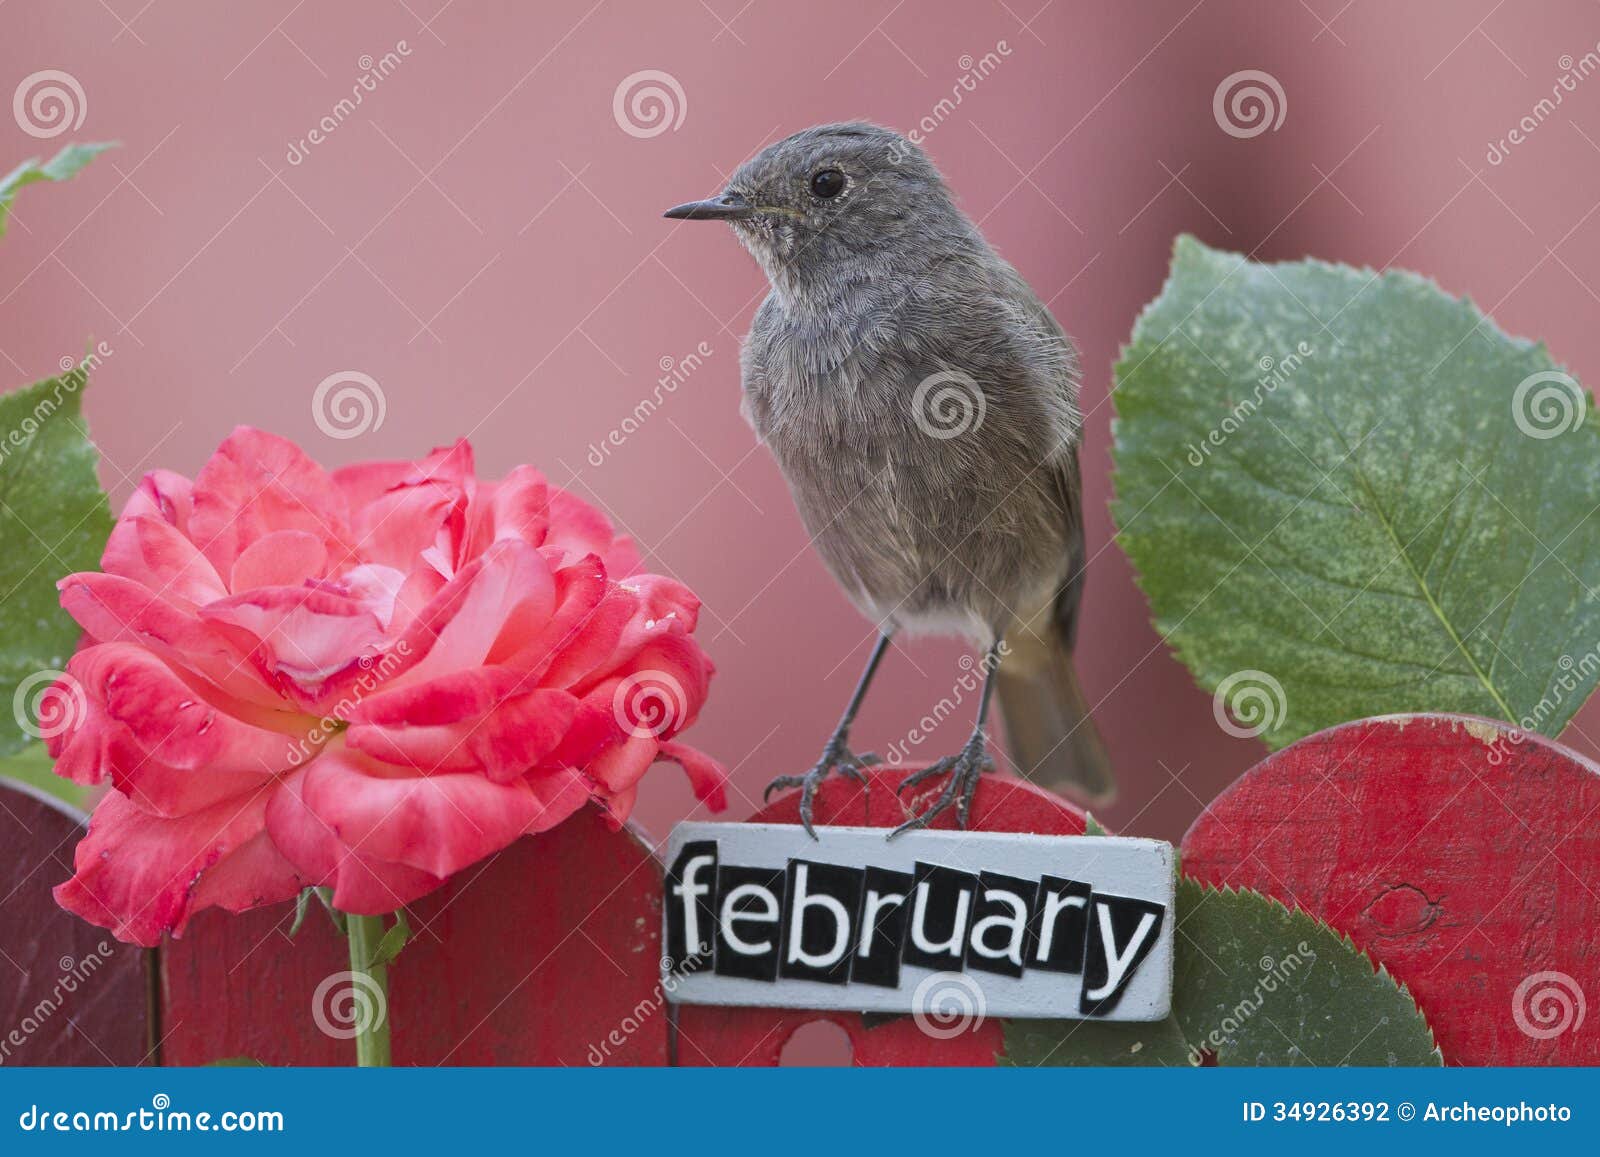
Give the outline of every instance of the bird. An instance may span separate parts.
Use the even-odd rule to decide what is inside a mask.
[[[985,739],[992,698],[998,695],[1013,765],[1023,777],[1101,805],[1114,794],[1112,771],[1072,661],[1086,563],[1078,450],[1083,428],[1076,348],[1017,270],[998,255],[956,202],[944,178],[918,143],[876,123],[850,122],[811,127],[770,144],[735,169],[719,195],[667,209],[669,220],[726,221],[770,282],[741,350],[742,413],[778,462],[811,540],[836,581],[877,630],[870,656],[836,727],[808,772],[774,778],[766,791],[800,788],[800,821],[814,838],[814,799],[820,784],[833,772],[862,783],[877,756],[853,752],[849,733],[884,656],[897,636],[960,635],[982,651],[982,680],[972,731],[960,749],[901,780],[901,793],[943,775],[948,779],[927,808],[890,831],[890,839],[923,827],[949,808],[964,829],[980,775],[994,767]]]

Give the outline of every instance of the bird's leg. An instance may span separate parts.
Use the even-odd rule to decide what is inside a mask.
[[[870,753],[857,757],[848,747],[848,733],[878,666],[892,639],[892,631],[884,631],[878,638],[864,670],[837,726],[825,745],[819,761],[805,774],[780,776],[770,782],[764,792],[764,802],[774,791],[796,787],[802,788],[799,812],[802,824],[809,835],[816,840],[812,821],[815,794],[821,782],[835,769],[857,782],[865,782],[864,769],[878,763],[878,757]]]
[[[999,650],[1001,643],[997,640],[984,654],[985,675],[973,731],[960,751],[955,755],[943,758],[908,777],[897,787],[897,795],[939,775],[948,773],[948,783],[928,809],[894,829],[889,835],[890,839],[909,831],[926,828],[937,815],[954,805],[959,826],[966,829],[971,804],[981,773],[993,769],[994,764],[986,749],[985,728],[995,673],[1001,657]]]

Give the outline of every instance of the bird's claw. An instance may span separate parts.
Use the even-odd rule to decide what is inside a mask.
[[[877,765],[882,760],[875,753],[855,754],[848,748],[844,733],[836,733],[827,743],[817,763],[803,775],[785,775],[774,778],[766,787],[763,797],[764,804],[774,792],[799,787],[802,793],[799,808],[800,820],[808,835],[817,840],[813,825],[815,795],[821,783],[833,770],[859,784],[866,784],[866,769]]]
[[[972,799],[981,774],[994,768],[993,759],[987,753],[983,735],[976,732],[959,753],[939,760],[906,778],[896,789],[898,795],[939,775],[948,774],[948,783],[929,808],[892,830],[887,838],[892,839],[907,832],[928,827],[934,818],[951,807],[955,807],[959,827],[966,829]]]

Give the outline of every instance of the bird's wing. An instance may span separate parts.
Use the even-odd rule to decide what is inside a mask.
[[[1082,592],[1085,559],[1078,446],[1081,436],[1081,412],[1078,405],[1079,371],[1075,346],[1045,305],[1025,282],[1016,275],[1015,300],[1024,312],[1037,339],[1054,347],[1050,353],[1059,366],[1052,377],[1073,418],[1069,428],[1053,432],[1058,441],[1048,448],[1044,467],[1050,472],[1059,508],[1066,525],[1069,557],[1066,578],[1054,602],[1053,620],[1059,636],[1069,650],[1075,642],[1077,614]]]
[[[1078,682],[1073,656],[1086,565],[1078,445],[1081,433],[1076,352],[1069,338],[1036,295],[1017,277],[1020,288],[1013,298],[1027,318],[1034,338],[1053,347],[1044,362],[1056,367],[1051,377],[1060,394],[1050,409],[1071,419],[1057,426],[1042,467],[1050,472],[1060,518],[1064,520],[1066,549],[1063,580],[1047,610],[1008,640],[1013,650],[1000,670],[999,695],[1014,761],[1023,775],[1046,786],[1071,792],[1094,803],[1109,801],[1116,787],[1108,756],[1090,714],[1090,707]]]

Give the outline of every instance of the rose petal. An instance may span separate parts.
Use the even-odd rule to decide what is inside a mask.
[[[201,609],[202,618],[235,629],[258,669],[269,681],[293,694],[298,701],[312,702],[319,693],[328,677],[380,652],[386,640],[384,628],[374,613],[357,600],[319,587],[264,587],[217,601]]]
[[[229,695],[264,706],[282,706],[281,700],[246,660],[246,652],[235,646],[219,627],[182,610],[135,581],[114,575],[82,573],[69,576],[58,583],[61,605],[88,634],[104,642],[123,641],[148,648],[175,669],[182,668],[201,676]]]
[[[306,805],[302,795],[303,772],[285,780],[282,788],[271,797],[266,816],[267,829],[275,846],[300,869],[309,885],[333,887],[333,903],[340,911],[361,915],[384,915],[440,887],[446,881],[406,865],[385,862],[359,853],[344,845],[332,829]]]
[[[477,774],[403,775],[352,752],[330,749],[313,761],[304,771],[299,792],[306,808],[336,834],[342,844],[368,858],[409,866],[442,879],[511,843],[538,818],[544,805],[526,781],[498,785]]]
[[[192,483],[188,478],[170,471],[158,469],[145,474],[125,505],[119,520],[150,516],[171,524],[181,533],[187,535],[189,518],[192,508]]]
[[[573,768],[563,768],[545,772],[534,773],[528,779],[537,804],[537,809],[526,830],[529,835],[552,828],[577,811],[594,797],[593,783],[584,775]]]
[[[102,566],[105,572],[130,579],[163,596],[190,605],[203,604],[226,595],[228,590],[211,564],[175,526],[159,517],[139,516],[120,520],[113,529],[102,557]]]
[[[255,588],[274,586],[296,586],[324,575],[328,562],[327,546],[321,537],[302,530],[283,530],[268,533],[246,547],[234,562],[229,583],[230,590],[237,593],[247,592]]]
[[[630,735],[621,744],[611,747],[589,765],[586,770],[590,777],[610,793],[622,792],[635,786],[658,756],[660,745],[656,738],[647,734]]]
[[[622,634],[637,612],[637,598],[633,594],[606,581],[595,559],[588,558],[557,573],[557,609],[541,631],[518,648],[514,654],[496,657],[509,664],[536,673],[543,684],[570,688],[583,684],[608,667]]]
[[[364,463],[329,474],[286,440],[242,427],[225,441],[194,482],[162,471],[146,476],[127,505],[105,553],[106,574],[72,575],[61,583],[62,604],[84,628],[86,641],[59,687],[79,717],[48,742],[59,772],[85,784],[111,779],[112,791],[79,851],[77,874],[59,890],[61,902],[148,944],[207,905],[239,909],[288,897],[301,882],[334,887],[338,906],[356,913],[391,912],[525,833],[548,829],[594,798],[616,824],[632,809],[642,775],[661,757],[683,762],[698,796],[721,807],[723,771],[712,761],[672,739],[700,711],[713,667],[691,637],[700,604],[682,583],[656,575],[615,582],[637,565],[637,555],[598,510],[520,466],[499,482],[479,482],[466,441],[440,448],[418,462]]]
[[[221,574],[230,574],[235,561],[246,547],[275,530],[303,530],[323,540],[337,569],[347,560],[354,561],[340,495],[330,477],[292,442],[256,429],[240,426],[225,440],[196,477],[193,488],[193,509],[189,522],[189,536]]]
[[[399,486],[377,497],[354,513],[352,530],[356,547],[363,559],[409,572],[426,551],[437,546],[449,520],[457,516],[465,497],[461,489],[453,484],[429,481]]]
[[[499,668],[458,672],[417,685],[384,691],[361,701],[351,714],[345,741],[350,747],[380,760],[430,773],[478,771],[500,784],[519,778],[551,752],[562,739],[577,709],[577,700],[566,691],[523,685],[516,671]]]
[[[706,804],[711,812],[721,812],[727,808],[726,789],[727,771],[720,763],[689,746],[675,741],[667,741],[660,744],[659,758],[678,763],[688,776],[694,795]]]
[[[152,653],[127,643],[108,643],[77,653],[67,667],[81,690],[86,713],[71,747],[93,743],[102,774],[110,772],[114,788],[146,810],[165,816],[185,815],[258,789],[279,773],[306,759],[312,750],[302,735],[255,725],[250,719],[267,722],[267,713],[185,680]],[[69,757],[64,773],[78,775],[78,761]]]
[[[549,528],[543,544],[548,549],[561,552],[562,556],[556,565],[569,565],[586,555],[593,554],[601,559],[609,576],[616,579],[628,574],[638,565],[638,554],[630,539],[617,538],[610,521],[595,508],[565,490],[550,488],[547,497]]]
[[[480,488],[471,513],[468,549],[474,554],[483,552],[491,542],[507,538],[518,539],[534,546],[543,545],[549,529],[548,486],[542,474],[528,466],[517,466],[500,482]]]
[[[404,638],[409,648],[422,657],[394,679],[394,686],[410,685],[454,671],[483,665],[508,622],[530,614],[536,619],[547,618],[555,599],[555,583],[544,556],[523,542],[508,540],[498,542],[448,583],[408,629]]]
[[[270,791],[265,789],[241,800],[231,800],[177,819],[157,817],[136,806],[116,790],[104,796],[90,820],[89,831],[75,851],[73,877],[53,890],[59,904],[93,924],[110,929],[118,939],[148,947],[158,945],[162,932],[180,933],[195,911],[214,904],[232,909],[285,900],[296,895],[303,882],[285,858],[267,854],[254,840],[261,832]],[[206,875],[242,851],[248,862],[223,871],[223,879],[214,889],[203,889]]]

